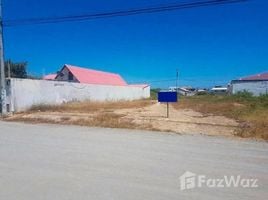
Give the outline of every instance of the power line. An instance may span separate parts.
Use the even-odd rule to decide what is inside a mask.
[[[168,4],[160,6],[155,6],[140,8],[114,11],[99,13],[92,14],[92,13],[80,15],[64,16],[57,17],[35,18],[24,19],[10,20],[5,20],[4,22],[4,26],[10,27],[14,26],[29,25],[40,24],[57,23],[77,21],[84,21],[103,18],[119,17],[126,16],[153,13],[172,11],[183,9],[189,9],[191,8],[202,7],[220,5],[237,3],[249,1],[247,0],[207,0],[205,1],[198,1],[185,3]]]
[[[224,79],[209,79],[193,78],[181,78],[179,79],[183,82],[225,82],[227,81],[228,83],[228,80]],[[168,79],[163,79],[155,80],[147,81],[149,80],[139,81],[138,84],[141,83],[139,84],[146,83],[160,83],[169,82],[173,82],[177,80],[176,78],[172,78]],[[135,83],[137,84],[137,82],[136,82],[132,81],[134,82],[130,82],[130,84],[134,84]]]
[[[152,83],[157,83],[168,82],[172,82],[176,80],[177,79],[161,79],[163,80],[159,79],[161,80],[155,80],[147,81],[149,80],[136,82],[134,81],[129,83],[132,84],[137,84]]]

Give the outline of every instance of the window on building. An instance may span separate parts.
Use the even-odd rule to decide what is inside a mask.
[[[70,71],[68,75],[68,80],[71,81],[75,80],[74,79],[73,75]]]

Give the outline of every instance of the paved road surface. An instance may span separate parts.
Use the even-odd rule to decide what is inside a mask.
[[[174,134],[168,134],[140,131],[93,128],[76,127],[72,126],[40,125],[30,125],[15,123],[0,122],[0,200],[52,200],[56,199],[63,200],[93,200],[97,199],[106,200],[153,200],[198,199],[202,200],[219,199],[229,199],[233,200],[256,199],[260,200],[268,199],[268,144],[263,142],[241,141],[222,138],[202,136],[182,136]],[[212,178],[220,178],[226,175],[240,175],[246,178],[257,178],[259,187],[255,188],[209,188],[205,187],[181,191],[179,178],[186,170]]]

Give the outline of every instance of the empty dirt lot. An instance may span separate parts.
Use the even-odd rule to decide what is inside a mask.
[[[39,106],[35,107],[29,112],[17,114],[7,119],[13,121],[36,122],[42,122],[91,126],[118,128],[142,129],[179,133],[184,134],[195,134],[214,135],[233,136],[239,124],[234,120],[223,116],[205,115],[199,112],[196,112],[190,109],[175,109],[171,104],[170,109],[170,117],[166,118],[166,105],[158,103],[155,101],[143,100],[145,101],[110,103],[94,103],[90,102],[78,103],[74,103],[58,106]]]

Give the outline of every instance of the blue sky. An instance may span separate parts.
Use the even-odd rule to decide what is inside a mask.
[[[8,27],[4,29],[5,57],[17,61],[28,61],[30,73],[37,75],[55,72],[61,68],[65,63],[97,69],[120,73],[128,82],[148,82],[175,78],[177,67],[180,75],[179,85],[187,85],[207,87],[219,84],[225,84],[232,79],[247,75],[268,71],[268,0],[250,0],[245,3],[191,9],[134,16],[100,19],[92,21],[41,25]],[[73,15],[83,13],[100,12],[121,9],[141,7],[166,3],[181,2],[177,0],[149,0],[145,1],[139,0],[132,1],[124,0],[38,0],[4,0],[4,20],[38,17]],[[153,87],[166,87],[174,85],[174,82],[152,82]]]

